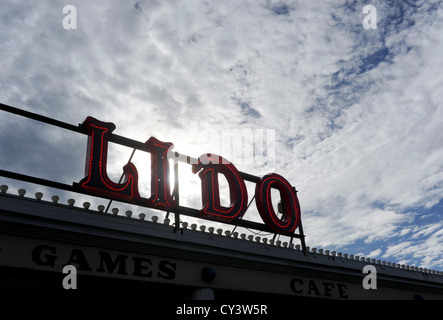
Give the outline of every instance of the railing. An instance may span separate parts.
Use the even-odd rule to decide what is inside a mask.
[[[31,119],[68,130],[81,134],[88,135],[88,133],[81,124],[77,126],[47,117],[0,103],[0,110]],[[36,177],[22,174],[0,169],[0,175],[8,178],[59,189],[71,192],[88,194],[75,186]],[[197,163],[197,159],[174,151],[172,158],[174,161],[174,187],[172,195],[177,204],[179,203],[179,195],[178,166],[178,162],[182,162],[188,164]],[[140,150],[148,152],[146,145],[147,144],[112,133],[111,133],[108,141],[134,149],[132,156],[135,150]],[[180,226],[180,215],[184,215],[196,218],[201,218],[200,211],[196,209],[178,205],[176,207],[166,212],[168,219],[170,212],[174,213],[175,222],[175,226]],[[240,227],[273,233],[272,229],[265,224],[260,223],[243,219],[234,219],[228,223],[235,226],[234,231],[236,227]],[[301,220],[298,227],[299,233],[286,234],[290,239],[291,245],[294,238],[300,239],[302,250],[306,254],[305,236],[303,230]],[[240,171],[242,178],[247,181],[257,183],[261,178],[256,176]],[[150,208],[142,203],[137,203],[138,206]],[[111,199],[105,211],[107,212],[112,201]],[[253,198],[248,205],[248,209],[252,202]],[[274,240],[276,235],[274,234]]]

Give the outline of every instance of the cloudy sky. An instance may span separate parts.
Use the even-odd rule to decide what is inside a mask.
[[[117,125],[116,133],[143,142],[151,136],[174,143],[175,150],[196,157],[205,152],[218,153],[228,158],[240,138],[245,146],[252,139],[256,157],[252,161],[246,156],[230,159],[239,170],[259,176],[271,171],[281,174],[297,188],[308,246],[433,269],[443,270],[443,9],[443,4],[437,0],[303,1],[248,0],[216,1],[183,0],[177,1],[20,1],[0,1],[0,102],[74,124],[81,123],[88,115]],[[0,112],[0,168],[71,184],[83,178],[86,137]],[[201,205],[199,181],[190,171],[190,167],[182,166],[180,170],[186,188],[182,188],[184,204],[196,207]],[[109,173],[116,181],[131,153],[131,149],[110,145]],[[149,157],[139,151],[134,158],[140,177],[141,191],[149,191]],[[377,10],[376,29],[365,29],[363,7],[370,4]],[[69,4],[76,8],[76,29],[65,29],[63,7]],[[19,189],[23,184],[0,178],[0,183]],[[257,221],[257,212],[253,208],[243,218]],[[248,185],[250,199],[254,189]]]

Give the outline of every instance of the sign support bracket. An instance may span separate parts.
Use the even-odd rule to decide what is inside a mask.
[[[179,205],[179,187],[178,168],[178,161],[174,160],[174,188],[172,194],[173,198],[176,202],[178,207]],[[179,231],[180,229],[182,234],[183,232],[183,228],[180,228],[180,215],[176,210],[174,213],[175,221],[174,233],[175,232]]]

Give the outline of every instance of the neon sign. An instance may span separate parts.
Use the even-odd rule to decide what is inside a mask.
[[[85,176],[76,186],[83,192],[112,199],[124,201],[166,211],[173,211],[179,205],[172,195],[169,179],[169,162],[168,155],[173,146],[171,142],[163,142],[151,136],[145,143],[143,151],[151,153],[151,195],[147,198],[141,197],[138,188],[138,174],[137,169],[133,163],[129,162],[123,167],[124,178],[121,183],[116,183],[110,180],[107,174],[107,154],[109,137],[116,127],[113,123],[103,122],[91,117],[87,117],[82,125],[87,130],[88,138]],[[248,194],[244,179],[234,165],[219,155],[211,154],[203,154],[191,168],[192,172],[198,175],[201,181],[202,195],[202,208],[198,211],[201,218],[220,221],[226,223],[242,218],[248,208]],[[280,234],[291,234],[300,224],[300,206],[295,190],[285,178],[275,173],[270,173],[256,181],[255,200],[258,211],[264,223],[274,232]],[[222,206],[220,202],[220,193],[218,179],[219,174],[223,175],[228,182],[230,193],[230,206]],[[282,200],[283,212],[281,219],[275,212],[271,199],[271,188],[278,189]]]

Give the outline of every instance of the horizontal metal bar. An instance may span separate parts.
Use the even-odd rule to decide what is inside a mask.
[[[0,110],[8,112],[28,118],[45,123],[86,135],[88,134],[85,128],[80,124],[77,126],[57,120],[53,119],[7,105],[0,103]],[[109,141],[115,143],[134,149],[143,150],[141,151],[149,152],[145,144],[141,142],[112,133],[109,137]],[[169,159],[189,164],[195,164],[199,161],[197,158],[191,157],[171,150],[168,154]],[[243,178],[243,179],[252,182],[257,183],[260,179],[259,177],[239,171]]]
[[[253,229],[266,232],[273,232],[267,225],[252,221],[241,219],[235,219],[228,222],[222,220],[210,219],[206,218],[201,215],[200,210],[181,206],[177,207],[170,212],[178,213],[184,215],[216,222],[232,225]]]
[[[236,219],[226,222],[208,218],[201,215],[200,210],[183,206],[179,206],[169,211],[176,213],[196,218],[204,219],[210,221],[228,224],[251,229],[274,233],[267,225],[242,219]],[[0,176],[8,178],[27,182],[45,186],[63,190],[87,195],[92,196],[89,192],[83,192],[74,185],[69,185],[27,175],[4,170],[0,170]],[[146,201],[146,198],[141,198],[139,202],[133,203],[128,201],[118,200],[120,202],[136,205],[154,210],[164,211],[165,210],[156,209],[145,205]],[[288,236],[292,236],[298,238],[299,236],[295,234],[288,234]],[[109,200],[107,197],[95,196],[102,198]]]
[[[77,192],[77,191],[73,186],[45,179],[35,177],[23,174],[13,172],[0,169],[0,176],[1,176],[12,179],[28,182],[45,186],[73,192]]]
[[[149,152],[145,144],[141,142],[115,134],[110,134],[109,139],[109,141],[118,144],[134,149],[141,150],[147,152]]]
[[[0,110],[1,110],[18,115],[38,121],[42,122],[63,128],[69,130],[79,133],[87,134],[87,133],[83,128],[79,126],[75,126],[71,124],[50,118],[27,111],[20,109],[7,105],[0,103]]]
[[[244,180],[252,182],[257,183],[260,181],[260,178],[256,176],[246,173],[242,172],[240,172],[241,175]]]

